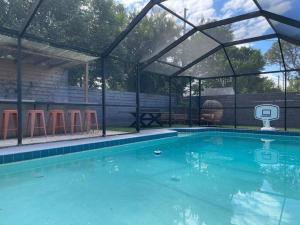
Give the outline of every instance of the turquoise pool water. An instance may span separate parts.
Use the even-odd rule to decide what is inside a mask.
[[[295,137],[264,136],[244,134],[204,132],[200,134],[187,134],[177,137],[120,146],[50,158],[0,166],[0,225],[140,225],[225,225],[229,224],[244,225],[300,225],[300,139]],[[163,153],[157,157],[153,151],[159,149]]]

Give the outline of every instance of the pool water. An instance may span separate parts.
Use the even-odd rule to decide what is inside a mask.
[[[67,155],[0,166],[0,225],[140,225],[225,225],[229,224],[244,225],[300,225],[300,141],[297,137],[265,136],[247,134],[204,132],[175,137],[114,147]],[[155,155],[154,150],[161,150],[161,155]]]

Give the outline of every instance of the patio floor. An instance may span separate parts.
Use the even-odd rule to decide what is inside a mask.
[[[33,138],[27,137],[23,138],[23,143],[24,145],[42,143],[54,142],[58,141],[73,140],[80,139],[97,137],[101,137],[102,135],[102,131],[98,130],[100,131],[83,132],[81,133],[69,134],[63,135],[65,134],[55,135],[42,136],[34,137]],[[0,143],[0,148],[14,146],[18,145],[17,144],[17,139],[9,139],[5,140],[1,140]],[[107,130],[106,132],[108,137],[109,136],[126,134],[129,132],[121,131],[115,131]]]

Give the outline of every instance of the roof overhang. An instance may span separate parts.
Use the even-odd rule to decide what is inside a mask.
[[[31,58],[35,58],[39,61],[43,61],[42,59],[54,62],[55,61],[54,65],[61,65],[65,64],[72,65],[85,64],[89,62],[93,61],[99,58],[98,56],[92,55],[85,53],[69,49],[55,47],[48,43],[44,42],[44,43],[31,40],[24,38],[22,40],[22,52],[25,60],[27,55]],[[9,35],[0,34],[0,50],[5,51],[9,54],[9,59],[15,59],[14,55],[16,55],[17,49],[17,38]],[[0,57],[5,59],[5,55],[1,55]]]

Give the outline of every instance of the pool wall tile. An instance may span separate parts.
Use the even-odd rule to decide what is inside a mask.
[[[33,159],[33,152],[27,152],[23,153],[24,155],[24,160],[28,160]]]
[[[41,150],[37,150],[39,151],[34,151],[33,150],[31,159],[38,158],[42,157],[41,156]]]
[[[64,147],[63,150],[63,154],[69,154],[71,151],[71,147]]]
[[[57,155],[62,155],[64,151],[63,148],[64,147],[59,147],[61,148],[57,148]]]
[[[4,155],[3,162],[4,164],[14,162],[14,155],[12,154],[8,155]]]
[[[14,157],[13,161],[16,162],[25,160],[24,159],[24,153],[17,153],[19,154],[14,154],[13,157]]]
[[[119,145],[133,143],[143,141],[177,136],[177,132],[171,131],[167,133],[157,134],[152,134],[144,136],[129,137],[123,138],[125,137],[121,137],[117,140],[102,140],[98,142],[68,146],[55,148],[46,148],[38,150],[19,153],[16,153],[4,155],[0,155],[0,164],[4,164],[23,161],[28,160],[42,158],[51,156],[60,155],[78,152],[90,150],[97,149]]]
[[[57,151],[56,152],[56,148],[52,148],[54,149],[49,149],[48,152],[48,156],[52,156],[56,155]]]
[[[40,157],[44,158],[42,157],[48,157],[49,155],[49,150],[47,149],[43,150],[42,149]]]

